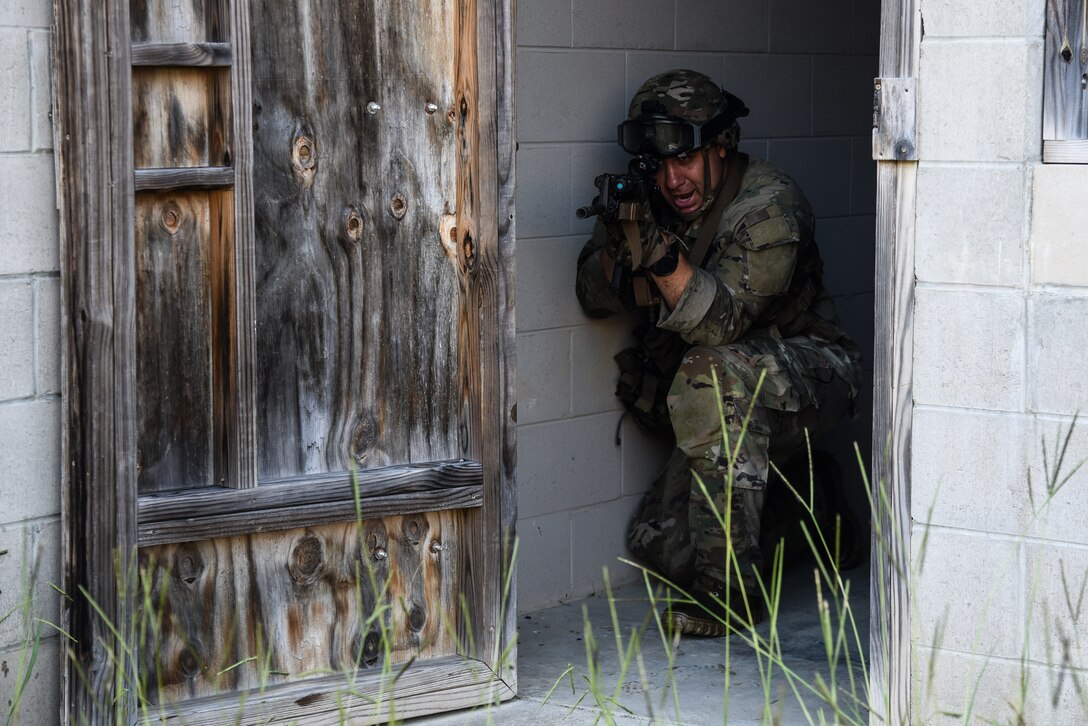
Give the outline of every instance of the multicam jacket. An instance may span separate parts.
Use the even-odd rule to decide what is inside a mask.
[[[662,304],[656,314],[656,327],[676,333],[690,345],[725,345],[751,333],[768,333],[785,338],[799,335],[816,336],[833,343],[847,339],[838,325],[833,305],[822,287],[822,262],[814,238],[814,220],[811,208],[796,182],[766,161],[751,159],[736,197],[723,214],[703,268],[698,268],[674,309],[670,310]],[[600,220],[580,256],[576,290],[584,311],[594,318],[634,309],[632,296],[624,290],[619,295],[612,292],[597,252],[616,231]],[[694,245],[703,217],[676,231],[687,249]]]
[[[828,350],[828,365],[856,385],[858,354],[855,346],[838,324],[836,311],[822,284],[822,262],[814,237],[814,218],[809,204],[795,181],[766,161],[751,159],[735,199],[723,213],[703,266],[694,270],[693,278],[672,311],[661,302],[657,309],[636,307],[629,283],[614,294],[596,251],[606,244],[610,235],[623,233],[599,220],[592,238],[584,247],[578,261],[577,293],[585,313],[596,318],[627,311],[642,315],[642,321],[635,331],[645,358],[654,361],[649,389],[633,358],[636,348],[616,356],[622,372],[616,394],[636,409],[643,409],[649,422],[639,421],[653,431],[667,419],[662,398],[686,348],[693,346],[721,346],[740,340],[758,342],[781,361],[777,364],[800,397],[796,405],[819,405],[811,389],[803,381],[811,372],[783,343],[784,339],[804,340],[805,347],[827,350],[826,344],[837,343],[846,357]],[[688,250],[695,244],[703,217],[675,230]]]

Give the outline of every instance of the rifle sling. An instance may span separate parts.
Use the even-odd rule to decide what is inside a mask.
[[[748,164],[749,158],[747,154],[739,152],[734,155],[728,167],[726,178],[722,182],[720,192],[707,215],[689,255],[689,261],[694,265],[701,268],[705,262],[709,247],[715,236],[720,219],[725,210],[735,198],[738,192]]]

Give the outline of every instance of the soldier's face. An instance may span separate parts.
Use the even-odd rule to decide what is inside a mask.
[[[703,149],[681,156],[661,159],[656,176],[656,182],[664,199],[683,219],[690,220],[699,216],[701,207],[706,197],[704,170],[704,155],[708,157],[710,174],[709,182],[711,190],[716,188],[724,171],[726,152],[724,148],[714,146],[709,149]]]

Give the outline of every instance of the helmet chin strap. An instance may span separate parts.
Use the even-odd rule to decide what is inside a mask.
[[[719,189],[711,187],[711,178],[710,155],[709,150],[705,148],[702,153],[703,157],[703,172],[704,182],[703,189],[707,190],[704,196],[704,200],[698,210],[698,215],[702,215],[713,204]],[[724,174],[719,181],[719,188],[724,180]],[[713,144],[708,148],[713,149]]]

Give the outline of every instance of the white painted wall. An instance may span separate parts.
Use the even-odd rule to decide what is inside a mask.
[[[1075,623],[1067,603],[1076,604],[1088,571],[1088,469],[1074,476],[1041,516],[1035,516],[1045,497],[1044,445],[1053,466],[1058,437],[1088,405],[1084,344],[1088,336],[1088,227],[1088,166],[1041,165],[1044,0],[1017,0],[996,8],[966,0],[919,0],[925,31],[919,61],[919,89],[913,440],[911,472],[914,554],[914,722],[938,721],[937,711],[961,712],[975,687],[975,718],[1015,723],[1012,705],[1021,702],[1021,676],[1026,674],[1025,723],[1082,724],[1088,718],[1069,673],[1060,677],[1064,639],[1069,644],[1067,667],[1086,667],[1085,614]],[[1088,436],[1080,425],[1073,438],[1063,471],[1088,458]]]
[[[623,554],[626,523],[667,453],[625,419],[619,446],[614,441],[622,410],[613,394],[616,370],[611,356],[626,345],[629,322],[591,321],[582,314],[574,295],[575,262],[592,223],[575,219],[572,209],[591,200],[596,173],[624,170],[627,158],[615,142],[615,127],[626,115],[629,98],[645,78],[672,67],[690,67],[708,74],[746,101],[753,113],[742,122],[742,149],[779,165],[798,179],[814,204],[829,289],[836,297],[845,325],[861,345],[871,370],[873,290],[875,168],[871,158],[872,79],[875,75],[880,4],[875,0],[768,0],[740,3],[697,0],[537,0],[518,5],[517,160],[517,320],[518,372],[519,606],[523,611],[593,592],[602,586],[602,567],[607,565],[613,582],[631,580],[638,572],[615,561]],[[858,439],[867,450],[871,429],[869,385],[861,402],[866,414],[823,446],[837,452],[849,473],[857,470],[850,443]]]
[[[3,0],[0,4],[0,618],[16,607],[27,593],[20,585],[24,570],[37,572],[38,586],[34,591],[33,615],[57,623],[57,595],[46,583],[59,581],[59,489],[60,467],[59,418],[59,269],[52,130],[49,117],[50,96],[52,3],[47,0]],[[23,700],[24,713],[41,714],[42,723],[52,722],[59,694],[57,636],[46,627],[43,652]],[[17,679],[21,677],[20,654],[22,640],[30,625],[19,611],[0,623],[0,711],[5,717]]]

